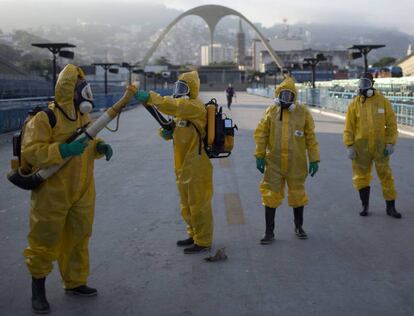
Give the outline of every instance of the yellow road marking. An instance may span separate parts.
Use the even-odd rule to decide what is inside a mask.
[[[231,166],[230,160],[227,158],[221,158],[223,159],[219,159],[219,163],[222,168],[230,168]]]
[[[241,225],[245,224],[244,212],[241,203],[239,195],[234,193],[226,193],[228,194],[224,194],[224,199],[226,210],[227,219],[227,223],[230,225]]]

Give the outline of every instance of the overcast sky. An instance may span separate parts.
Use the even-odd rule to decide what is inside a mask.
[[[329,0],[229,0],[207,0],[194,1],[190,0],[152,0],[148,1],[138,0],[68,0],[19,0],[0,0],[0,29],[6,29],[10,26],[4,24],[11,23],[11,16],[15,29],[20,20],[24,25],[25,11],[25,4],[31,7],[35,4],[39,4],[37,14],[47,20],[47,13],[41,4],[55,5],[62,3],[79,6],[79,10],[83,9],[82,4],[94,2],[106,7],[115,6],[121,2],[149,4],[159,3],[171,8],[185,10],[201,5],[210,4],[218,4],[230,7],[240,12],[253,22],[260,22],[266,26],[271,26],[276,23],[281,23],[285,17],[289,23],[306,22],[313,22],[343,24],[349,24],[382,26],[388,28],[395,28],[401,31],[414,35],[414,0],[349,0],[345,1]]]
[[[371,25],[391,27],[414,35],[414,0],[346,0],[348,1],[335,0],[247,0],[196,1],[188,0],[154,0],[152,1],[162,3],[169,7],[177,8],[186,10],[195,6],[206,4],[219,4],[230,7],[242,13],[249,19],[255,22],[261,22],[266,26],[271,26],[276,22],[282,22],[285,17],[290,23],[305,22],[344,23],[371,24]]]

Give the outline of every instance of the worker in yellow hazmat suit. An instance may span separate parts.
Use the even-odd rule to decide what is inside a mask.
[[[189,246],[183,250],[187,254],[197,253],[211,248],[213,233],[213,220],[211,202],[213,193],[212,170],[212,165],[201,143],[206,133],[207,118],[205,104],[198,98],[200,83],[197,71],[192,71],[181,75],[175,85],[173,97],[161,97],[158,93],[140,90],[136,95],[137,100],[145,104],[156,106],[161,112],[175,117],[175,128],[173,133],[163,130],[160,134],[166,139],[173,138],[176,180],[181,202],[181,214],[187,225],[187,231],[189,238],[177,241],[177,246]]]
[[[95,204],[95,189],[93,173],[94,160],[104,155],[108,161],[112,155],[112,148],[99,139],[90,140],[82,139],[66,143],[67,139],[73,135],[77,129],[86,125],[91,121],[89,113],[93,105],[93,96],[89,85],[85,80],[85,75],[79,67],[69,64],[60,72],[55,89],[55,102],[49,104],[57,122],[52,129],[47,113],[41,111],[26,124],[22,141],[22,164],[38,168],[44,168],[61,163],[65,158],[72,157],[60,170],[31,192],[30,231],[28,237],[28,246],[24,252],[28,268],[32,276],[32,308],[35,313],[46,313],[50,310],[45,291],[45,278],[52,270],[52,262],[58,260],[60,273],[67,293],[85,296],[97,295],[97,290],[86,286],[89,273],[88,241],[91,235]]]
[[[288,204],[293,208],[294,214],[295,232],[298,238],[303,239],[308,237],[303,228],[303,215],[304,207],[308,202],[308,198],[305,192],[304,184],[308,173],[307,152],[309,161],[309,172],[313,177],[318,170],[318,164],[320,160],[319,147],[314,130],[314,122],[310,111],[304,106],[296,103],[297,92],[293,78],[288,75],[285,80],[278,86],[275,92],[276,97],[275,104],[267,108],[254,133],[254,139],[256,143],[256,149],[255,153],[257,169],[265,175],[260,185],[260,190],[265,211],[266,232],[260,243],[265,244],[273,243],[274,237],[274,221],[276,208],[282,203],[284,197],[285,183],[288,187]]]
[[[375,163],[376,170],[381,184],[384,198],[386,201],[386,214],[394,218],[401,218],[401,214],[395,209],[395,201],[397,194],[395,189],[392,171],[389,165],[390,156],[394,151],[394,147],[397,141],[398,135],[397,123],[395,115],[389,100],[384,97],[379,91],[373,88],[374,81],[371,73],[365,73],[360,77],[359,84],[359,93],[348,106],[343,139],[348,151],[348,157],[352,160],[353,178],[353,183],[356,190],[358,190],[362,204],[361,216],[368,216],[370,189],[370,184],[372,180],[372,165]]]

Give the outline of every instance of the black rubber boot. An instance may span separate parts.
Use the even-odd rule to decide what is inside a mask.
[[[196,244],[193,244],[193,245],[189,247],[184,249],[184,253],[187,254],[195,254],[205,252],[210,250],[210,247],[204,246],[200,246]]]
[[[265,216],[266,230],[265,235],[260,241],[260,243],[264,245],[271,244],[274,240],[274,233],[275,221],[274,223],[276,208],[271,208],[266,206],[265,209]]]
[[[361,215],[359,216],[367,216],[368,214],[369,204],[370,190],[370,186],[369,186],[359,190],[359,193],[362,204],[363,209],[362,210],[359,214]]]
[[[305,231],[304,231],[302,227],[303,225],[303,218],[304,206],[300,206],[302,207],[293,208],[294,214],[295,233],[298,238],[301,239],[307,239],[307,235]]]
[[[46,298],[45,287],[45,278],[36,279],[32,277],[32,309],[34,313],[41,314],[46,314],[50,312],[50,307],[48,302]]]
[[[65,289],[65,293],[67,294],[80,296],[87,297],[96,296],[97,294],[97,290],[86,285],[82,285],[75,288],[69,289]]]
[[[397,212],[396,208],[395,207],[395,200],[390,200],[392,201],[386,201],[386,211],[387,215],[392,217],[395,218],[400,219],[402,217],[401,213]]]
[[[183,240],[178,240],[177,242],[177,246],[189,246],[193,244],[194,242],[193,238],[191,237],[188,238]]]

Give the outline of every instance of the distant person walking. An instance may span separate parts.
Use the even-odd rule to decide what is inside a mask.
[[[236,96],[235,91],[231,84],[228,84],[228,86],[225,91],[226,92],[227,100],[227,106],[229,110],[231,110],[232,98]]]

